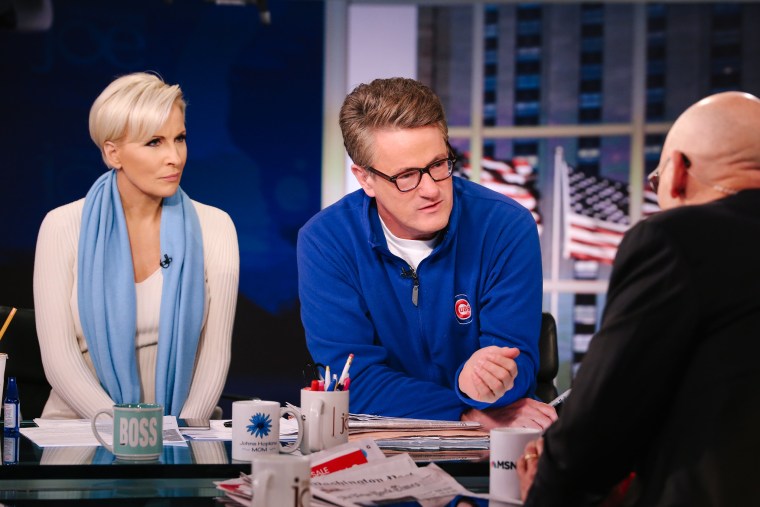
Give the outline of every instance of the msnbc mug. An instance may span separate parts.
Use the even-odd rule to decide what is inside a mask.
[[[521,503],[520,484],[517,472],[517,461],[523,454],[527,443],[538,438],[542,435],[542,430],[535,428],[522,428],[503,427],[490,429],[490,454],[489,491],[491,499],[499,501]]]
[[[255,455],[266,454],[291,453],[297,450],[303,435],[303,425],[301,415],[297,410],[280,406],[279,402],[258,400],[244,400],[232,402],[232,459],[238,461],[250,461]],[[280,418],[286,413],[291,414],[295,419],[298,425],[298,434],[294,443],[284,447],[280,446]]]
[[[301,412],[304,419],[304,435],[301,445],[301,454],[308,454],[319,451],[348,442],[349,430],[349,391],[313,391],[309,388],[303,388],[301,392]]]
[[[310,481],[311,475],[310,458],[302,456],[291,456],[275,454],[264,454],[254,456],[252,460],[252,496],[251,507],[309,507],[311,503]]]
[[[137,403],[135,404],[115,404],[112,408],[101,410],[95,414],[91,421],[91,428],[98,441],[120,460],[144,461],[157,460],[163,451],[163,407],[157,404]],[[107,415],[113,419],[113,446],[103,438],[98,430],[96,422],[100,415]]]

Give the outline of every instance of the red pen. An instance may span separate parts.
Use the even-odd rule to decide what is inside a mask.
[[[319,381],[315,380],[313,380],[311,381],[311,385],[310,387],[311,391],[319,391]]]

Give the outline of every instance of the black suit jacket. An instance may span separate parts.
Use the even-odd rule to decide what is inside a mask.
[[[635,506],[733,506],[760,505],[760,287],[760,190],[747,190],[705,205],[683,207],[660,213],[636,225],[626,234],[618,250],[610,280],[608,298],[599,332],[594,336],[558,421],[546,432],[544,452],[526,506],[594,505],[631,472],[635,472]]]

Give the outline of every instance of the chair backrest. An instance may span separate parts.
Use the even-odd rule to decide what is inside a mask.
[[[16,376],[18,387],[22,419],[29,420],[40,416],[51,391],[51,387],[45,376],[36,330],[34,309],[19,308],[0,343],[0,352],[8,354],[5,372],[6,379],[10,376]],[[4,322],[12,307],[0,306],[0,325]]]
[[[556,323],[554,318],[551,313],[545,312],[542,315],[541,329],[539,339],[539,366],[537,374],[537,384],[535,393],[538,398],[547,403],[556,397],[558,392],[554,382],[558,372],[559,366]]]

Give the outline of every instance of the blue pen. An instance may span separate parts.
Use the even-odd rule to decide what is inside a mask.
[[[337,386],[337,374],[333,374],[329,384],[325,389],[325,391],[334,391]]]
[[[332,378],[330,372],[330,367],[326,365],[325,370],[325,371],[324,391],[329,391],[332,384]]]

